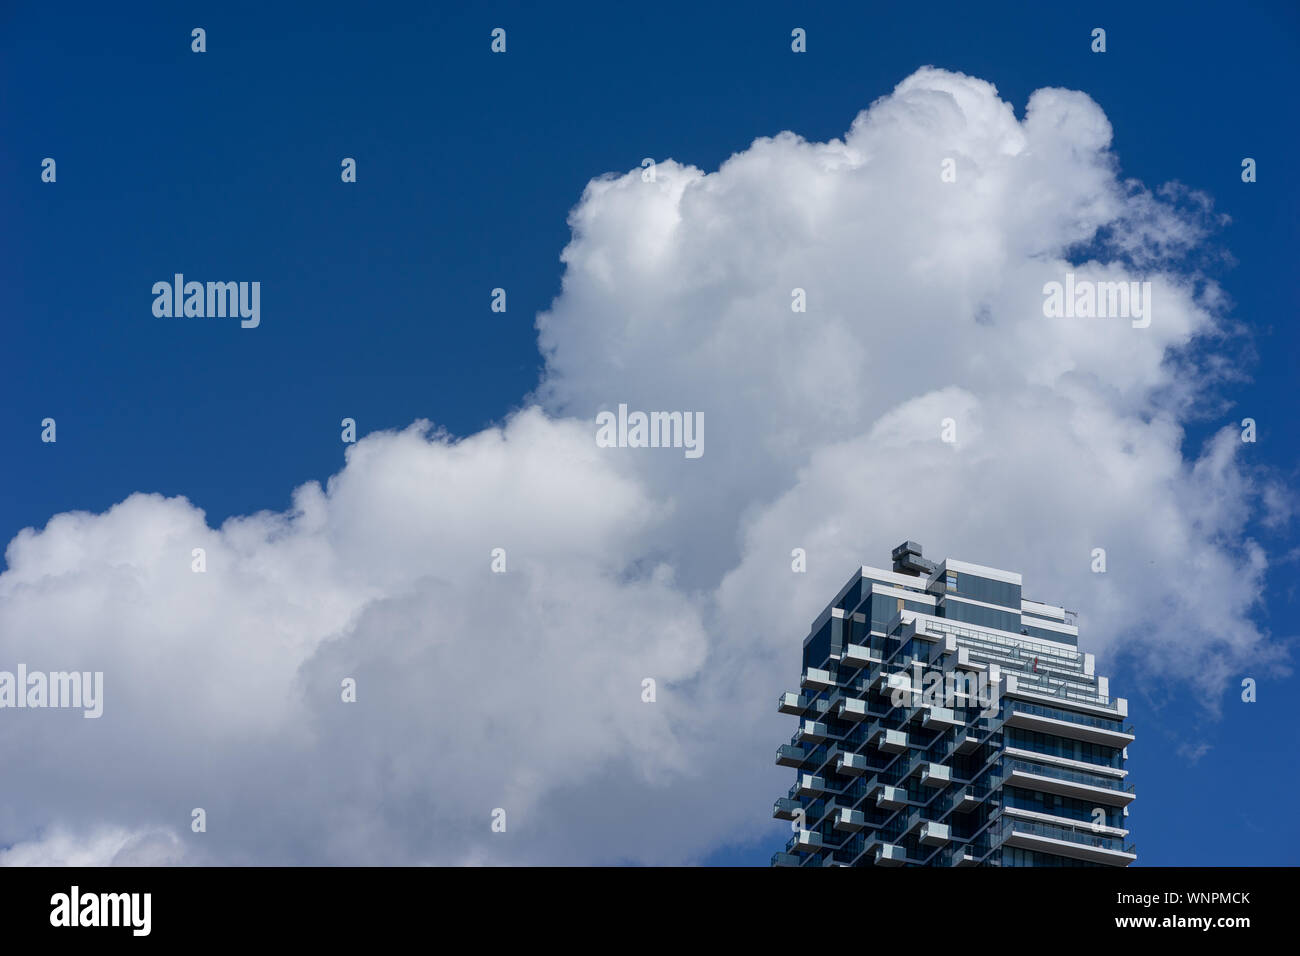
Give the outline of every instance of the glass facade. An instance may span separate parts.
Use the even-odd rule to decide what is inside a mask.
[[[973,600],[993,604],[1012,609],[1015,614],[1019,615],[1021,607],[1021,586],[978,576],[970,573],[950,571],[946,575],[945,592]]]
[[[977,604],[971,604],[958,600],[947,600],[944,607],[944,616],[952,620],[970,623],[985,627],[1015,632],[1019,632],[1021,625],[1020,613],[987,607]]]
[[[1124,766],[1133,730],[1126,725],[1127,701],[1110,696],[1103,681],[1067,635],[1053,635],[1047,645],[1022,632],[1020,584],[944,569],[921,560],[919,546],[908,541],[907,553],[892,573],[863,567],[804,644],[801,689],[780,695],[779,711],[799,718],[795,736],[777,750],[777,764],[794,769],[795,783],[774,805],[774,816],[791,822],[792,835],[773,865],[980,866],[1126,866],[1137,857],[1129,838],[1128,808],[1135,796]],[[988,609],[955,599],[954,595],[1000,606]]]

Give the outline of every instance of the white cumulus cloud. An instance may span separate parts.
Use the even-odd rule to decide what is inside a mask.
[[[1020,118],[987,81],[926,67],[858,115],[842,140],[814,144],[790,132],[759,139],[711,173],[666,159],[647,183],[639,171],[592,180],[572,213],[561,295],[537,321],[547,371],[530,404],[495,428],[458,440],[423,423],[362,438],[333,479],[298,487],[291,511],[233,518],[214,529],[188,500],[138,493],[102,514],[62,514],[12,540],[0,584],[0,666],[105,672],[104,714],[6,710],[0,718],[0,761],[10,767],[0,825],[0,862],[443,863],[695,861],[724,842],[761,835],[786,778],[770,757],[788,731],[773,702],[794,681],[806,626],[858,564],[882,562],[900,539],[921,540],[931,553],[1023,570],[1027,596],[1080,608],[1084,644],[1106,660],[1128,652],[1154,680],[1186,681],[1211,696],[1243,660],[1284,667],[1281,654],[1253,622],[1269,558],[1243,534],[1250,519],[1286,511],[1286,495],[1244,464],[1231,427],[1203,449],[1183,449],[1185,424],[1216,401],[1211,389],[1225,373],[1198,350],[1226,332],[1223,295],[1188,263],[1215,224],[1206,197],[1122,180],[1105,113],[1082,92],[1038,90]],[[678,449],[596,448],[594,416],[625,402],[631,409],[703,412],[707,425],[704,457],[687,460]],[[1070,272],[1086,280],[1151,282],[1153,320],[1045,318],[1042,287]],[[791,549],[807,549],[808,573],[791,573]],[[1096,547],[1109,555],[1106,575],[1089,570]],[[191,572],[192,548],[206,549],[206,573]],[[356,679],[357,703],[340,701],[343,679]],[[207,832],[189,830],[196,807],[206,810]],[[490,570],[494,548],[505,549],[506,574]],[[506,810],[507,832],[491,832],[494,809]],[[656,681],[656,701],[642,701],[643,679]],[[957,441],[939,440],[944,419],[952,419]],[[807,311],[791,311],[794,289],[805,293]]]

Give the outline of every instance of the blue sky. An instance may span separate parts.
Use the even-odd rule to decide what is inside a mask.
[[[559,294],[568,215],[590,179],[668,156],[710,171],[757,137],[789,129],[814,142],[842,136],[855,115],[925,64],[988,79],[1021,116],[1030,92],[1047,85],[1086,91],[1112,121],[1122,174],[1153,186],[1172,180],[1205,192],[1231,221],[1209,238],[1201,267],[1223,284],[1250,336],[1229,346],[1244,377],[1219,387],[1227,406],[1187,426],[1188,455],[1225,422],[1253,415],[1261,438],[1248,455],[1293,487],[1297,473],[1295,232],[1300,192],[1288,163],[1300,150],[1288,103],[1296,90],[1300,17],[1292,4],[1010,4],[993,11],[965,4],[792,6],[756,2],[743,13],[679,6],[494,4],[479,11],[428,9],[426,4],[315,4],[308,15],[258,3],[151,3],[125,13],[92,5],[0,11],[0,214],[6,226],[0,416],[7,465],[0,474],[0,540],[67,510],[103,511],[137,490],[187,496],[215,527],[230,516],[289,508],[292,488],[342,468],[338,421],[351,415],[363,434],[426,418],[460,437],[502,420],[538,385],[543,366],[533,319]],[[1131,820],[1143,864],[1295,864],[1300,824],[1274,811],[1293,802],[1300,764],[1292,682],[1261,677],[1258,704],[1238,705],[1230,687],[1217,719],[1179,682],[1128,693],[1139,739],[1130,756],[1139,795]],[[190,278],[262,280],[262,328],[154,319],[150,286],[180,270]],[[1279,641],[1294,635],[1298,574],[1292,526],[1248,528],[1270,553],[1266,601],[1256,620]],[[763,864],[785,833],[776,823],[766,834],[699,853],[708,864]],[[1197,760],[1177,752],[1190,727],[1210,746]],[[1117,689],[1138,684],[1122,653],[1110,669]],[[491,56],[488,32],[506,26],[509,54]],[[807,28],[809,53],[790,55],[789,29]],[[339,183],[341,157],[357,158],[358,183]],[[57,418],[57,446],[38,442],[43,417]],[[508,314],[489,311],[491,289],[509,289]],[[208,53],[190,53],[189,29],[206,28]],[[1109,51],[1092,55],[1088,32],[1106,27]],[[1243,156],[1257,158],[1259,182],[1240,182]],[[57,159],[58,183],[40,182],[40,160]],[[802,609],[810,621],[830,594]]]

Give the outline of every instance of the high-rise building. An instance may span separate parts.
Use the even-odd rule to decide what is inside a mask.
[[[780,696],[779,711],[799,718],[792,742],[777,749],[776,763],[796,770],[795,784],[774,804],[774,817],[792,821],[793,836],[773,865],[1125,866],[1137,859],[1126,822],[1134,792],[1124,765],[1134,729],[1126,724],[1127,700],[1110,696],[1107,678],[1096,674],[1093,655],[1081,653],[1071,611],[1021,597],[1021,574],[949,559],[936,564],[923,558],[921,546],[908,540],[894,549],[892,571],[861,567],[814,622],[804,643],[800,691]]]

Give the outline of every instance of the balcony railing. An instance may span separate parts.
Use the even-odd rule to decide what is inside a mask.
[[[805,670],[801,677],[801,686],[825,689],[835,686],[837,680],[836,673],[832,670],[810,667]]]
[[[1121,720],[1096,716],[1012,699],[1009,703],[1013,711],[1064,721],[1120,733],[1132,734],[1132,727],[1124,728]]]
[[[1006,772],[1020,770],[1024,772],[1116,791],[1131,793],[1135,792],[1132,783],[1126,787],[1121,779],[1101,776],[1042,764],[1032,763],[1018,759],[1009,759],[1006,764]]]
[[[788,713],[801,711],[807,708],[809,701],[809,697],[790,692],[786,692],[781,694],[778,700],[778,711]]]
[[[786,797],[775,800],[773,807],[773,816],[778,818],[787,819],[792,819],[795,812],[801,808],[801,803],[793,798]]]
[[[799,792],[820,793],[824,793],[826,789],[825,781],[822,777],[804,773],[800,775],[797,784]]]
[[[802,765],[808,756],[808,751],[802,747],[790,744],[779,745],[776,751],[776,763],[781,766],[796,767]]]
[[[990,644],[1014,652],[1028,652],[1030,657],[1052,658],[1065,664],[1076,664],[1082,657],[1076,652],[1072,654],[1039,642],[1027,637],[1010,638],[979,631],[927,617],[924,630],[935,635],[952,634],[968,640]]]
[[[1050,838],[1101,849],[1122,852],[1133,852],[1125,849],[1122,838],[1105,836],[1062,826],[1024,820],[1019,818],[1005,817],[1000,834],[1002,838],[1010,837],[1013,832],[1023,833]]]

